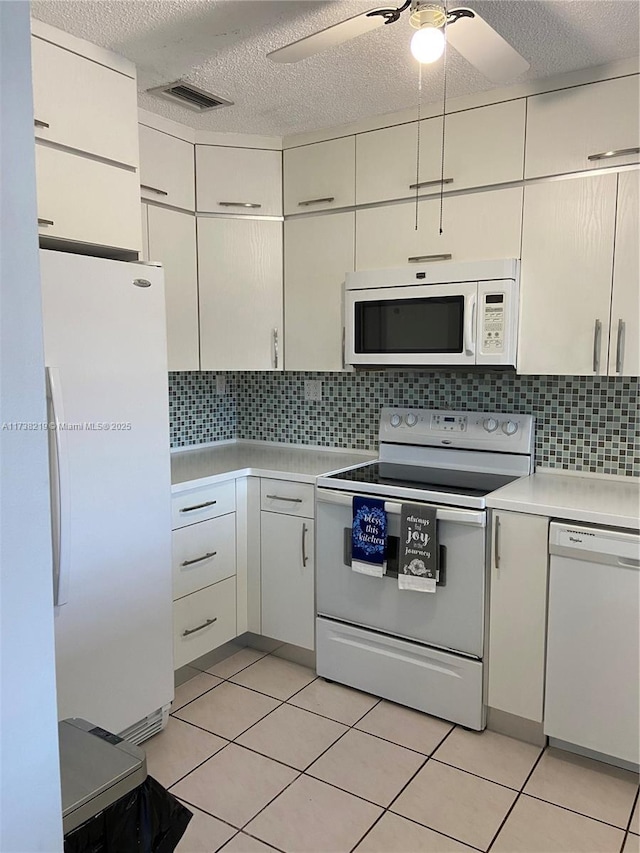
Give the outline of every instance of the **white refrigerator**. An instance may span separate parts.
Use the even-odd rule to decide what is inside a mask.
[[[42,250],[40,254],[48,399],[48,424],[51,478],[53,570],[58,718],[80,717],[139,743],[164,726],[173,694],[170,490],[168,388],[163,271],[158,267]]]

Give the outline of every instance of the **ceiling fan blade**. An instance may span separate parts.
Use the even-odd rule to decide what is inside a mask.
[[[386,23],[386,18],[380,15],[369,16],[369,12],[365,12],[314,33],[267,54],[268,58],[275,62],[282,63],[294,63],[327,49],[336,46],[356,37],[373,30]]]
[[[505,83],[524,73],[530,66],[529,62],[525,59],[476,12],[470,9],[457,8],[448,12],[453,18],[446,28],[447,41],[468,61],[493,83]],[[460,12],[464,12],[464,15],[456,16]]]

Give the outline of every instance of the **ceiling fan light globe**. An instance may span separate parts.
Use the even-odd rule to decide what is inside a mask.
[[[413,34],[410,45],[411,53],[417,61],[423,64],[427,64],[435,62],[443,55],[445,46],[445,37],[442,29],[430,26],[426,26],[418,30]]]

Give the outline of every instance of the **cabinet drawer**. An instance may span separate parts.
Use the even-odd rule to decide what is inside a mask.
[[[236,637],[236,585],[235,578],[229,578],[185,597],[174,603],[174,668],[179,668]]]
[[[235,511],[235,481],[229,481],[222,483],[177,493],[172,496],[172,529],[176,529]]]
[[[355,137],[351,136],[343,138],[290,149],[284,151],[284,213],[289,214],[317,211],[354,205],[355,201]]]
[[[43,237],[54,237],[82,243],[138,251],[142,248],[138,177],[134,171],[110,165],[76,154],[36,144],[37,197],[38,201],[39,234]]]
[[[261,510],[314,518],[314,488],[312,484],[273,479],[261,478]]]
[[[635,75],[538,95],[528,99],[525,169],[525,178],[531,178],[638,162],[640,139],[639,120],[640,76]],[[593,160],[588,158],[608,152],[621,152],[632,148],[631,154],[600,158]]]
[[[197,208],[199,212],[215,212],[237,214],[282,215],[282,156],[280,151],[236,148],[218,146],[196,145],[196,166]]]
[[[192,211],[195,209],[194,146],[190,143],[144,125],[139,125],[140,161],[140,184],[141,196],[146,199],[167,204]]]
[[[236,541],[235,512],[223,516],[175,530],[172,535],[173,597],[176,600],[234,575],[236,570]]]

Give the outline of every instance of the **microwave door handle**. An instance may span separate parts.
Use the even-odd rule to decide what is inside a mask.
[[[475,329],[476,308],[477,298],[477,294],[472,294],[469,298],[466,308],[466,313],[464,335],[464,346],[465,354],[470,356],[474,355],[475,351],[476,334]]]

